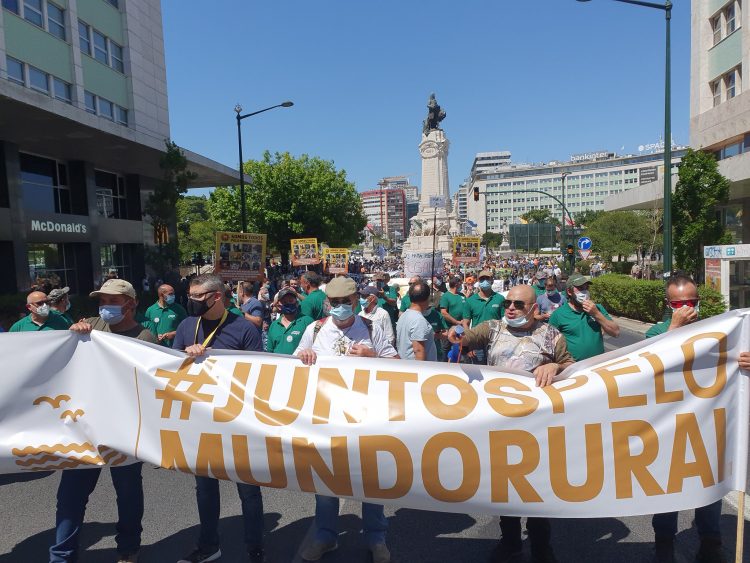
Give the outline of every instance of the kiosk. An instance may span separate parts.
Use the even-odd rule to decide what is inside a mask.
[[[705,278],[706,284],[721,292],[730,309],[737,309],[750,307],[750,244],[739,244],[737,245],[720,245],[704,247],[705,271]]]

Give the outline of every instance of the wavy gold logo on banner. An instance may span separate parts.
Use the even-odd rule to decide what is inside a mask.
[[[30,446],[20,449],[15,447],[12,451],[13,455],[19,458],[14,462],[22,469],[28,471],[45,471],[59,469],[66,469],[92,465],[101,466],[105,465],[114,466],[120,465],[128,459],[126,455],[107,446],[94,447],[90,442],[83,443],[59,444],[35,446]]]
[[[71,400],[70,396],[65,394],[61,394],[53,398],[48,396],[41,396],[37,398],[33,401],[33,406],[38,406],[45,402],[49,404],[53,409],[59,408],[62,402],[67,402]]]
[[[77,422],[79,418],[86,413],[81,409],[76,409],[75,411],[71,410],[67,410],[62,413],[59,418],[63,420],[67,418],[76,422]]]

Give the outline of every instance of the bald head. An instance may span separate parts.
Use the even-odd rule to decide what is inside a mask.
[[[47,296],[44,292],[38,291],[34,291],[29,293],[27,297],[27,304],[37,304],[37,303],[41,305],[42,303],[47,301]]]
[[[157,291],[159,295],[167,295],[172,294],[174,293],[174,289],[171,285],[167,284],[163,284],[159,286]]]
[[[533,286],[527,285],[515,285],[508,293],[506,299],[509,300],[522,300],[528,304],[535,303],[536,301],[536,293]]]

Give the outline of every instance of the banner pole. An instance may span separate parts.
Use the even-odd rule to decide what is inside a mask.
[[[735,559],[736,563],[742,563],[744,547],[744,524],[745,520],[744,515],[745,493],[742,491],[737,491],[738,495],[737,520],[736,543],[736,550]]]

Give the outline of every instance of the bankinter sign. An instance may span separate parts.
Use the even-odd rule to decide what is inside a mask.
[[[47,232],[70,233],[87,234],[87,225],[80,223],[67,223],[39,220],[31,220],[31,232]]]

